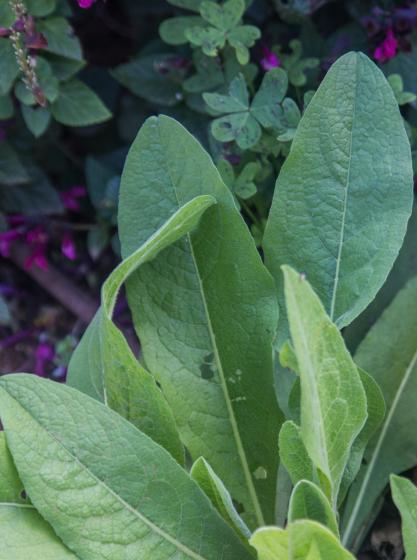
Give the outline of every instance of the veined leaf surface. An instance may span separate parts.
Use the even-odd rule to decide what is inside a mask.
[[[417,422],[417,412],[415,404],[415,397],[417,390],[417,278],[413,278],[398,294],[369,332],[355,354],[355,362],[371,374],[381,388],[386,404],[386,414],[380,428],[372,439],[365,453],[366,465],[361,470],[349,494],[342,524],[343,541],[350,547],[357,549],[376,507],[375,502],[388,482],[391,473],[397,474],[417,465],[417,441],[413,427]]]
[[[330,492],[323,488],[330,499],[333,507],[335,507],[341,481],[349,456],[352,445],[365,423],[367,417],[366,398],[357,368],[345,346],[340,332],[327,315],[319,299],[303,276],[299,275],[291,267],[283,266],[285,281],[285,295],[291,335],[299,368],[301,387],[301,436],[310,457],[315,465],[330,483]]]
[[[0,560],[51,560],[76,560],[76,556],[66,548],[48,524],[39,514],[33,505],[29,504],[23,492],[23,485],[18,475],[6,443],[5,433],[0,431]]]
[[[363,53],[349,53],[338,60],[329,71],[307,108],[297,130],[289,155],[280,172],[264,239],[266,263],[276,279],[282,312],[284,307],[281,265],[287,264],[306,274],[332,319],[339,328],[347,325],[372,301],[384,282],[401,247],[412,205],[413,177],[410,146],[393,92],[380,70]],[[284,312],[280,316],[279,345],[285,341],[287,329]]]
[[[181,437],[193,458],[204,456],[229,489],[233,497],[244,505],[247,522],[252,526],[273,520],[274,512],[277,464],[276,442],[282,418],[274,396],[273,379],[272,342],[277,322],[277,305],[273,280],[263,265],[252,238],[235,205],[233,198],[208,155],[197,141],[176,121],[164,116],[150,118],[143,126],[130,151],[122,178],[119,212],[119,231],[124,257],[132,253],[187,201],[201,194],[212,195],[218,203],[205,212],[197,229],[166,249],[151,262],[144,265],[127,280],[128,297],[146,366],[160,383],[173,410]]]
[[[0,410],[8,444],[23,484],[37,510],[52,526],[63,542],[83,560],[98,560],[104,558],[131,560],[166,560],[174,558],[181,560],[232,560],[236,559],[249,560],[252,556],[232,530],[222,519],[204,494],[172,457],[169,453],[109,408],[74,389],[29,375],[4,376],[0,381]]]
[[[119,289],[131,273],[144,263],[150,261],[162,250],[193,229],[204,211],[216,201],[213,197],[202,195],[185,204],[140,247],[114,270],[102,287],[102,304],[75,352],[70,364],[68,379],[70,385],[104,402],[168,450],[182,464],[184,457],[184,452],[176,427],[173,415],[161,391],[157,386],[154,377],[138,363],[122,333],[111,320]]]

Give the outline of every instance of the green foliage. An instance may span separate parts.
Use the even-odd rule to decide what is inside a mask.
[[[414,278],[403,288],[373,327],[360,345],[355,355],[356,362],[370,373],[381,388],[386,404],[386,412],[384,420],[365,453],[366,464],[363,465],[358,477],[349,494],[342,524],[345,543],[357,549],[378,507],[377,501],[380,494],[388,482],[390,473],[398,474],[414,466],[417,462],[417,447],[413,431],[409,431],[409,423],[412,423],[415,409],[414,402],[417,380],[417,327],[415,322],[417,295],[417,280]]]
[[[212,124],[212,132],[214,137],[221,142],[236,141],[239,147],[243,149],[248,149],[254,146],[261,139],[262,127],[272,130],[278,135],[288,134],[289,128],[295,129],[300,116],[298,109],[294,102],[289,98],[284,99],[288,86],[287,75],[282,69],[278,68],[266,73],[259,89],[251,102],[244,77],[241,73],[231,82],[228,95],[224,95],[216,93],[207,93],[202,96],[210,108],[219,113],[229,113],[224,116],[214,120]]]
[[[404,478],[393,475],[390,478],[391,488],[394,501],[400,511],[402,519],[402,530],[405,549],[407,555],[405,560],[411,560],[414,556],[417,549],[417,490],[415,486],[411,481]]]
[[[192,69],[174,68],[168,80],[184,92],[187,103],[203,109],[203,97],[217,122],[244,123],[245,133],[228,138],[237,146],[209,142],[218,166],[202,146],[178,121],[166,115],[146,119],[128,154],[120,180],[122,153],[89,157],[86,166],[91,201],[99,213],[101,233],[108,238],[115,220],[119,188],[118,221],[122,260],[102,285],[100,306],[70,361],[67,386],[24,374],[0,378],[0,418],[5,432],[0,434],[0,558],[172,560],[317,560],[352,560],[378,510],[379,500],[391,476],[417,465],[414,404],[417,366],[417,278],[410,280],[370,330],[352,359],[340,330],[368,305],[388,274],[400,246],[410,212],[412,193],[410,150],[392,88],[365,56],[352,53],[337,61],[310,102],[298,127],[299,108],[286,92],[305,76],[297,44],[293,46],[292,65],[267,72],[259,86],[249,65],[243,70],[228,45],[220,62],[195,48]],[[14,93],[22,104],[22,116],[34,135],[41,135],[51,117],[78,127],[110,116],[96,95],[74,77],[80,66],[45,57],[39,68],[39,79],[49,100],[46,108],[37,108],[27,91],[12,83]],[[27,204],[37,211],[34,185],[43,184],[42,205],[60,203],[44,174],[18,155],[13,142],[0,142],[0,194],[8,209]],[[240,27],[244,4],[171,0],[175,6],[197,10],[209,29],[226,32]],[[396,476],[391,477],[393,497],[401,511],[405,545],[409,559],[416,555],[415,487]],[[265,185],[274,173],[285,141],[290,152],[280,175],[264,241],[267,271],[248,226],[262,230]],[[118,297],[124,283],[141,352],[138,360],[113,315]],[[176,59],[150,50],[114,72],[133,91],[137,86],[134,74],[148,56],[164,65]],[[148,64],[141,95],[151,100],[155,77]],[[55,3],[46,0],[33,8],[47,20],[54,15]],[[180,101],[167,87],[165,103],[180,112]],[[102,244],[99,230],[89,249],[98,259]],[[205,68],[211,91],[205,90]]]
[[[340,328],[349,324],[373,299],[385,280],[402,244],[412,203],[412,170],[409,144],[398,108],[391,89],[380,71],[362,54],[350,53],[339,59],[329,71],[308,107],[301,121],[289,155],[281,170],[264,238],[266,263],[276,280],[282,310],[279,331],[279,345],[285,341],[288,333],[284,310],[282,264],[288,264],[305,273],[318,294],[331,318]],[[385,157],[374,157],[385,146]]]

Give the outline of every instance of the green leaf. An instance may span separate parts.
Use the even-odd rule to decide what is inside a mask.
[[[99,310],[72,357],[69,368],[68,384],[105,403],[169,451],[180,463],[184,463],[184,451],[180,441],[173,416],[162,393],[151,374],[142,367],[134,356],[121,332],[111,320],[118,293],[125,280],[140,266],[156,257],[158,253],[181,237],[195,226],[202,213],[216,201],[212,197],[200,196],[187,203],[180,209],[145,243],[114,270],[103,285],[101,294],[102,304]]]
[[[281,264],[288,264],[306,273],[332,319],[340,328],[349,324],[373,299],[385,280],[402,244],[412,204],[412,170],[409,144],[398,108],[391,89],[379,69],[363,53],[349,53],[338,60],[327,74],[301,120],[289,155],[280,172],[264,239],[266,263],[276,279],[279,294],[283,293]],[[286,341],[287,325],[283,312],[279,327],[279,343]],[[283,296],[280,309],[284,308]],[[329,129],[337,132],[329,134]]]
[[[286,530],[273,527],[265,527],[257,530],[252,536],[250,542],[254,548],[258,551],[258,560],[354,560],[354,557],[346,550],[341,545],[338,540],[330,530],[314,521],[306,520],[302,520],[289,524]]]
[[[4,95],[8,94],[12,87],[14,82],[19,74],[19,70],[11,41],[6,38],[0,38],[0,95]]]
[[[237,558],[248,560],[251,555],[213,508],[204,494],[185,472],[166,451],[118,415],[100,403],[69,387],[23,374],[2,377],[0,381],[0,411],[9,447],[26,490],[37,510],[52,526],[59,537],[79,558],[118,558],[128,555],[138,560],[153,558],[163,560],[175,557],[179,560],[216,560],[223,555],[226,560]]]
[[[199,7],[203,0],[167,0],[169,3],[175,6],[193,11],[199,11]]]
[[[357,350],[355,357],[356,362],[370,374],[380,386],[386,405],[386,415],[380,428],[365,452],[366,465],[362,467],[358,477],[348,497],[343,519],[343,539],[346,544],[356,550],[365,531],[376,507],[376,501],[388,482],[391,473],[398,474],[417,465],[417,445],[414,431],[408,428],[417,420],[417,415],[414,396],[417,390],[417,327],[415,319],[417,315],[417,278],[413,278],[399,293],[370,331]]]
[[[128,297],[146,366],[160,383],[173,410],[182,439],[194,459],[204,456],[229,489],[233,497],[244,505],[246,522],[252,525],[273,519],[277,464],[276,441],[281,420],[273,391],[272,344],[277,317],[273,283],[262,263],[251,236],[216,168],[199,143],[177,122],[167,117],[147,119],[130,151],[122,178],[119,212],[119,230],[123,256],[131,254],[187,201],[201,194],[213,195],[218,203],[205,213],[197,229],[167,249],[150,263],[143,266],[127,281]],[[266,474],[264,478],[255,478],[260,466]]]
[[[64,546],[52,529],[32,506],[24,504],[10,503],[0,503],[0,560],[7,560],[13,558],[13,560],[40,560],[77,560],[78,557]]]
[[[309,456],[303,441],[300,428],[293,421],[289,420],[282,425],[279,436],[279,448],[280,458],[290,477],[294,486],[302,479],[312,481],[317,480],[317,475],[313,464]]]
[[[179,103],[183,96],[180,83],[184,73],[183,69],[180,73],[173,65],[179,56],[171,53],[164,53],[162,54],[155,54],[143,57],[139,57],[125,64],[122,64],[110,72],[114,78],[136,95],[154,104],[169,106],[173,106]]]
[[[384,419],[386,409],[383,395],[381,390],[372,376],[371,376],[362,369],[358,367],[358,371],[366,394],[368,416],[365,424],[352,446],[349,459],[343,477],[339,497],[339,505],[344,499],[348,490],[355,479],[360,469],[365,450],[371,438],[380,427]]]
[[[316,68],[319,64],[319,59],[315,58],[302,58],[302,45],[300,41],[296,39],[290,41],[289,45],[292,51],[292,54],[279,53],[279,57],[282,62],[284,68],[288,74],[289,82],[296,87],[301,87],[305,85],[307,81],[305,73],[306,70]]]
[[[5,433],[0,431],[0,560],[9,560],[12,556],[13,560],[25,560],[29,557],[34,560],[71,560],[76,558],[59,540],[49,525],[42,519],[33,506],[27,503],[27,499],[23,491],[23,485],[18,475],[6,443]]]
[[[190,474],[207,496],[223,518],[238,534],[245,544],[246,544],[251,534],[248,528],[239,515],[236,510],[231,497],[228,491],[221,480],[216,474],[204,458],[200,457],[193,465]]]
[[[62,124],[69,126],[86,126],[101,123],[111,118],[111,114],[97,95],[85,84],[77,80],[72,80],[61,85],[58,99],[51,106],[51,111],[54,118]]]
[[[28,183],[30,179],[28,174],[17,153],[11,145],[7,142],[0,142],[0,184],[11,186],[18,185],[24,183]]]
[[[286,72],[280,68],[275,68],[265,74],[260,87],[253,100],[251,107],[251,111],[253,115],[259,122],[263,126],[269,128],[274,128],[278,127],[282,116],[282,109],[280,104],[284,97],[288,87],[288,80]]]
[[[26,105],[22,105],[21,108],[23,118],[29,130],[33,133],[35,137],[39,137],[45,132],[49,125],[51,118],[51,114],[48,108],[41,107],[33,108]]]
[[[351,447],[367,418],[365,393],[356,367],[345,346],[340,332],[327,315],[319,299],[305,279],[289,267],[285,266],[283,270],[285,281],[285,295],[291,335],[300,372],[301,390],[301,436],[310,457],[315,465],[327,479],[330,484],[330,498],[333,506],[335,506],[340,485]]]
[[[207,93],[203,95],[203,97],[207,104],[213,109],[221,113],[237,113],[249,110],[249,95],[244,75],[240,74],[235,78],[234,78],[230,85],[228,95],[223,95],[216,93]]]
[[[289,506],[288,517],[288,522],[292,523],[296,521],[305,519],[315,521],[327,527],[335,536],[339,538],[338,523],[333,510],[327,498],[320,488],[313,483],[307,480],[301,480],[295,486],[292,493]]]
[[[14,465],[13,460],[7,447],[6,440],[4,432],[0,432],[0,503],[10,503],[23,504],[27,501],[23,493],[24,488]]]
[[[186,30],[195,27],[204,28],[204,22],[200,16],[181,16],[179,17],[170,18],[163,21],[159,28],[159,33],[163,41],[168,44],[177,46],[178,45],[186,44],[187,42]]]
[[[402,532],[406,556],[405,560],[412,560],[417,555],[417,488],[409,479],[393,475],[390,478],[391,487],[393,499],[401,514],[402,522]]]
[[[242,65],[248,64],[250,57],[248,48],[253,46],[255,43],[261,36],[260,30],[256,27],[251,25],[241,25],[230,31],[227,35],[227,39],[230,46],[234,48],[238,62]]]
[[[45,173],[39,168],[26,161],[25,167],[17,168],[14,177],[16,181],[18,172],[23,174],[20,175],[21,180],[16,182],[12,188],[3,182],[0,174],[0,198],[3,210],[12,213],[21,213],[29,215],[42,215],[62,212],[62,204],[56,189],[53,187]],[[0,145],[0,169],[6,171],[6,169],[1,166],[4,143]],[[9,165],[14,162],[8,162]]]
[[[417,244],[415,241],[417,237],[417,205],[414,203],[412,214],[407,226],[407,230],[403,245],[386,281],[376,297],[360,316],[344,330],[343,334],[348,347],[351,352],[355,351],[359,344],[376,321],[392,301],[401,288],[403,288],[407,281],[417,274]]]
[[[56,10],[56,0],[25,0],[25,4],[29,13],[35,17],[44,17],[49,15]]]
[[[46,51],[58,55],[77,61],[82,61],[82,52],[80,42],[73,30],[67,19],[62,17],[49,17],[51,18],[37,21],[37,30],[41,33],[45,35],[48,44],[45,48]]]
[[[37,57],[37,64],[36,69],[40,87],[46,98],[50,102],[56,101],[59,91],[59,80],[53,75],[51,67],[47,61],[41,57]],[[15,90],[16,97],[23,103],[26,105],[35,105],[37,102],[35,97],[30,89],[25,84],[22,80],[19,80],[16,85]]]
[[[244,0],[228,0],[222,5],[220,5],[215,2],[208,0],[204,0],[200,5],[200,13],[203,18],[212,25],[217,28],[226,31],[227,31],[237,26],[244,13],[245,9],[245,4]]]
[[[226,35],[223,31],[210,27],[206,27],[194,26],[185,30],[185,35],[188,41],[194,45],[202,48],[203,53],[209,56],[217,56],[219,49],[222,49],[225,45],[226,39]]]
[[[14,111],[14,107],[12,99],[10,95],[6,94],[7,95],[0,95],[0,121],[9,119],[13,117]]]
[[[400,74],[392,74],[387,77],[387,79],[393,90],[396,99],[399,105],[404,105],[415,101],[417,97],[416,94],[409,92],[404,92],[404,87],[403,80]]]
[[[223,85],[225,79],[220,62],[219,60],[206,56],[197,48],[193,54],[193,62],[197,73],[184,80],[183,85],[185,91],[191,93],[200,93],[206,91],[206,92]]]

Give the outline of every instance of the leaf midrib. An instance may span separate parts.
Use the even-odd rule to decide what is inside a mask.
[[[200,273],[198,267],[190,234],[188,232],[187,236],[189,243],[191,255],[195,269],[207,323],[210,337],[216,362],[218,367],[219,376],[229,418],[243,472],[249,493],[259,525],[261,526],[265,525],[264,517],[252,479],[246,454],[242,441],[229,394],[222,363],[220,357],[217,347],[216,339],[204,291]],[[168,174],[178,207],[181,207],[168,163],[165,165]],[[158,125],[158,132],[162,146],[163,141],[159,124]]]
[[[403,394],[414,368],[417,364],[417,350],[411,360],[406,370],[403,378],[399,386],[391,407],[384,423],[377,442],[372,454],[372,458],[368,465],[356,500],[355,505],[349,518],[349,522],[343,535],[343,542],[345,546],[347,544],[351,535],[357,515],[361,507],[371,475],[377,462],[379,453],[386,437],[391,421],[395,414]]]
[[[3,387],[3,389],[28,416],[55,442],[80,466],[82,470],[86,473],[99,485],[103,487],[118,501],[122,504],[125,509],[134,515],[154,532],[173,545],[180,551],[194,560],[210,560],[200,555],[187,547],[158,526],[133,507],[120,496],[102,480],[97,476],[70,450],[66,446],[56,435],[51,432],[13,396]]]
[[[336,303],[337,291],[339,282],[341,261],[342,257],[344,238],[345,234],[346,220],[350,179],[352,158],[353,138],[356,110],[356,105],[358,85],[358,54],[355,59],[355,89],[352,113],[352,121],[350,135],[349,154],[349,158],[345,189],[344,190],[343,211],[342,220],[339,243],[335,274],[331,304],[330,309],[330,317],[334,322],[334,315]]]

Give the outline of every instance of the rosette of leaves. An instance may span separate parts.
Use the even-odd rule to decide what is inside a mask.
[[[211,57],[215,56],[228,44],[235,50],[237,58],[240,64],[245,65],[249,60],[249,50],[260,37],[260,31],[256,26],[242,24],[242,20],[246,7],[244,0],[228,0],[223,4],[218,4],[213,1],[205,0],[202,2],[194,3],[192,8],[190,2],[183,6],[200,11],[198,16],[189,16],[172,18],[163,22],[160,28],[160,33],[163,40],[169,44],[178,45],[188,42],[195,46],[201,47],[204,54]]]
[[[241,73],[231,82],[228,94],[206,93],[203,97],[208,106],[219,113],[224,115],[214,120],[211,128],[213,136],[219,141],[224,142],[236,141],[237,145],[244,150],[255,146],[261,137],[263,128],[273,131],[279,139],[286,140],[291,138],[300,118],[300,112],[294,101],[290,98],[284,98],[288,87],[288,78],[286,72],[279,67],[266,73],[259,88],[252,101],[250,101],[247,84]]]

